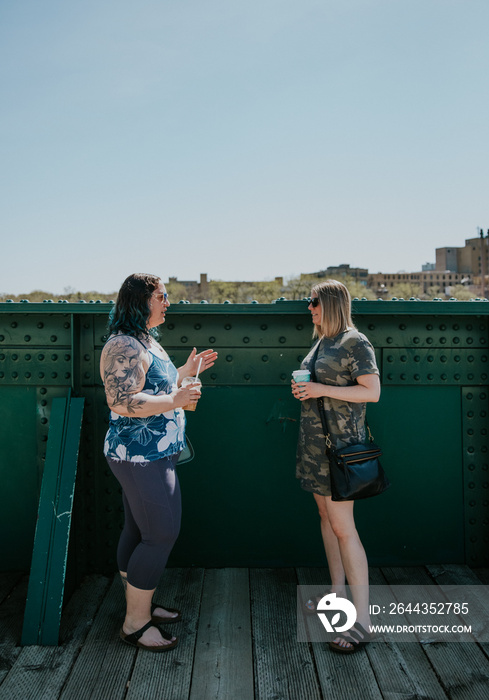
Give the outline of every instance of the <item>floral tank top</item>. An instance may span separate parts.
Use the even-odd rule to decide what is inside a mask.
[[[105,438],[104,455],[113,459],[139,463],[157,460],[180,452],[186,447],[185,434],[185,417],[183,408],[178,408],[161,414],[147,417],[125,417],[111,411],[108,431]],[[170,359],[164,360],[147,349],[151,356],[151,363],[147,373],[143,391],[155,395],[163,391],[169,395],[177,386],[178,371]]]

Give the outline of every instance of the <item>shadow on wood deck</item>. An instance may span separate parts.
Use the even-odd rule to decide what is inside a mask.
[[[89,576],[68,602],[63,614],[59,647],[19,646],[28,577],[10,573],[0,575],[0,699],[5,700],[150,700],[339,700],[385,700],[444,699],[487,700],[489,696],[489,644],[429,644],[372,642],[366,649],[349,656],[334,655],[325,644],[296,642],[296,585],[323,583],[328,579],[324,569],[167,569],[155,599],[181,609],[185,619],[169,628],[179,637],[178,647],[168,653],[154,654],[135,650],[118,639],[123,609],[123,593],[118,577]],[[431,566],[425,567],[371,569],[372,584],[399,583],[422,584],[429,582],[467,584],[489,583],[489,570],[455,566]]]

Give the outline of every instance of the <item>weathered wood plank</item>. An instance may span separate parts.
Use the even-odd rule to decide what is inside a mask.
[[[475,643],[438,642],[433,644],[423,643],[422,647],[440,680],[445,691],[451,700],[486,700],[489,696],[489,662],[480,647]],[[434,583],[427,571],[418,568],[406,567],[404,568],[383,568],[382,572],[391,585],[427,586]],[[428,593],[418,602],[431,602]]]
[[[181,622],[168,625],[166,629],[178,638],[178,646],[167,652],[154,654],[143,651],[138,652],[127,695],[127,700],[140,700],[144,698],[160,698],[166,700],[184,700],[188,698],[192,681],[192,671],[200,604],[204,575],[204,569],[173,568],[166,571],[154,598],[158,602],[181,610],[183,618]]]
[[[22,629],[23,613],[27,596],[28,582],[28,576],[24,575],[15,587],[5,599],[0,606],[0,684],[2,682],[14,664],[21,651],[19,644]]]
[[[109,579],[101,576],[92,576],[87,578],[75,592],[63,612],[60,629],[61,645],[49,647],[35,645],[23,647],[13,667],[0,687],[0,696],[12,700],[52,700],[59,697],[62,688],[91,626],[93,619],[109,585]]]
[[[320,700],[321,695],[313,660],[308,644],[298,643],[296,634],[297,622],[296,606],[297,581],[294,569],[250,569],[250,588],[252,604],[252,624],[254,644],[255,694],[256,700],[298,700],[302,698],[309,700]]]
[[[351,655],[341,655],[332,651],[327,644],[313,641],[311,645],[324,698],[343,698],[353,700],[382,700],[382,696],[370,658],[363,649]],[[326,568],[297,568],[298,580],[300,585],[310,585],[318,586],[318,595],[327,592],[330,584],[329,572]],[[317,622],[305,615],[304,620],[306,625]]]
[[[368,646],[367,651],[380,689],[385,700],[398,700],[402,698],[413,698],[431,700],[446,700],[446,695],[435,673],[420,644],[414,643],[397,643],[392,641],[386,642],[381,640]],[[387,586],[386,580],[379,569],[370,569],[370,584],[378,586]]]
[[[249,577],[248,569],[210,569],[206,570],[202,598],[191,688],[190,700],[253,700],[254,696],[250,610]]]
[[[489,584],[489,568],[477,568],[472,570],[473,572],[481,582],[485,584]]]
[[[117,573],[101,605],[88,635],[60,696],[60,700],[88,700],[98,698],[105,700],[121,700],[124,696],[127,684],[130,678],[136,650],[122,643],[118,635],[124,618],[125,602],[123,588]]]

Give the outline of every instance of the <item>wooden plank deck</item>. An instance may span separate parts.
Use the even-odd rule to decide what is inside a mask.
[[[297,643],[296,585],[324,584],[327,577],[324,569],[168,569],[155,599],[182,610],[184,619],[172,627],[179,639],[179,646],[166,654],[152,654],[123,645],[118,635],[123,613],[123,591],[117,575],[112,579],[101,576],[89,576],[71,597],[62,614],[59,647],[19,646],[27,588],[27,576],[17,573],[0,574],[0,700],[305,700],[487,700],[489,696],[489,644],[423,644],[376,641],[358,653],[348,656],[333,655],[325,643]],[[433,582],[463,585],[489,583],[489,570],[440,565],[423,567],[371,569],[371,584],[421,584]]]

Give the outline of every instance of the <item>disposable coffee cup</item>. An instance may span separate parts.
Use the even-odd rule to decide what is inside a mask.
[[[309,382],[311,376],[310,371],[304,369],[300,369],[292,372],[292,375],[293,379],[296,383]]]
[[[202,383],[200,379],[195,377],[185,377],[182,381],[182,387],[184,388],[190,385],[197,385],[201,387]],[[190,403],[183,407],[184,410],[191,411],[196,411],[197,401]]]

